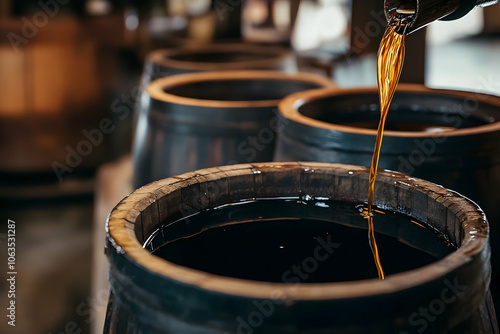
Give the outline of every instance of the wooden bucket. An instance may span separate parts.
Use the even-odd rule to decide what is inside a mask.
[[[134,170],[134,183],[136,187],[143,185],[151,181],[201,168],[244,162],[272,161],[275,133],[284,125],[277,123],[276,107],[280,99],[294,92],[323,87],[334,87],[333,82],[327,78],[311,74],[301,73],[293,75],[272,71],[228,71],[185,74],[159,79],[150,84],[147,89],[148,96],[144,99],[137,126],[133,150]]]
[[[421,329],[422,321],[430,333],[496,333],[496,319],[488,294],[490,269],[488,240],[489,228],[483,212],[472,202],[458,194],[432,183],[393,172],[381,171],[377,179],[375,205],[406,214],[434,228],[459,246],[457,250],[434,263],[414,270],[388,276],[385,280],[373,279],[346,282],[309,284],[271,283],[224,277],[180,266],[153,255],[143,246],[150,236],[167,224],[178,224],[179,234],[194,232],[188,220],[179,219],[203,210],[247,199],[285,197],[289,198],[326,197],[335,201],[366,203],[369,172],[368,168],[349,165],[318,163],[254,163],[205,169],[158,181],[138,189],[119,203],[112,211],[107,222],[107,253],[111,291],[104,333],[207,333],[320,334],[343,333],[409,333]],[[445,296],[447,304],[426,320],[420,313],[422,309],[434,309]],[[456,298],[448,298],[449,284],[461,285]],[[260,305],[269,305],[273,303],[272,312],[258,315]],[[404,238],[405,232],[403,227],[382,227],[394,229],[394,235]],[[202,230],[217,223],[206,220],[205,226],[193,225]],[[249,326],[242,326],[242,318]]]
[[[500,253],[500,198],[497,193],[500,185],[500,97],[469,92],[430,89],[417,85],[400,85],[396,93],[389,113],[381,151],[379,168],[394,170],[434,182],[456,191],[472,199],[482,207],[491,223],[493,256],[492,263],[494,274],[492,288],[495,300],[496,291],[500,290],[500,259],[495,255]],[[280,106],[280,118],[289,125],[278,135],[274,160],[278,161],[301,160],[343,163],[370,166],[376,135],[376,128],[379,117],[378,96],[375,88],[369,89],[335,90],[319,90],[315,92],[299,93],[283,100]],[[404,131],[412,127],[414,131]],[[372,128],[366,128],[368,122]]]

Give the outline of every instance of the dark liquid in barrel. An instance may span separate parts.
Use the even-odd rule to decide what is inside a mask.
[[[411,131],[434,132],[440,132],[454,130],[457,128],[442,126],[438,125],[429,123],[405,122],[395,122],[391,123],[387,122],[385,126],[385,130],[394,131]],[[339,124],[353,127],[371,129],[378,129],[379,123],[366,121],[367,122],[344,122]]]
[[[353,204],[311,199],[307,201],[296,199],[266,199],[235,204],[207,210],[169,225],[157,233],[145,246],[156,255],[173,263],[210,273],[229,277],[269,282],[304,283],[335,282],[377,278],[377,271],[369,246],[366,242],[366,221],[360,212],[361,208]],[[419,225],[406,216],[388,212],[375,212],[379,226],[384,226],[387,230],[375,233],[384,262],[385,272],[390,275],[427,265],[452,252],[454,248],[432,229]],[[432,249],[421,249],[430,245]],[[207,224],[215,227],[206,228]]]

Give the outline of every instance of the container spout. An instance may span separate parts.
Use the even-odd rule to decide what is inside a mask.
[[[388,21],[395,15],[400,15],[411,16],[407,26],[404,31],[397,31],[400,33],[411,33],[419,29],[436,20],[454,20],[462,17],[476,6],[488,6],[498,3],[500,0],[385,0],[384,5],[385,14]]]

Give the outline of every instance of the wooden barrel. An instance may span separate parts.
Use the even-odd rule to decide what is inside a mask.
[[[143,111],[139,116],[133,150],[134,170],[134,183],[136,187],[158,179],[202,168],[243,162],[272,161],[275,133],[283,126],[277,122],[277,112],[276,107],[280,99],[292,93],[304,90],[323,87],[335,87],[331,80],[320,76],[302,73],[293,75],[272,71],[228,71],[185,74],[159,79],[150,84],[147,88],[148,97],[143,103]]]
[[[151,52],[146,59],[143,76],[143,83],[146,84],[158,78],[170,75],[193,72],[197,72],[239,70],[277,70],[289,72],[296,72],[296,67],[291,52],[285,48],[268,46],[263,46],[245,43],[236,43],[224,44],[191,45],[187,45],[182,47],[167,49],[162,49]]]
[[[98,67],[98,51],[95,43],[86,38],[83,25],[69,18],[58,18],[47,22],[42,29],[21,20],[5,19],[0,24],[0,32],[5,38],[0,39],[0,110],[0,155],[10,158],[0,161],[0,174],[24,174],[15,178],[19,180],[29,178],[32,173],[43,173],[52,174],[56,180],[54,169],[75,170],[92,169],[104,159],[103,148],[89,143],[92,147],[85,150],[78,147],[84,141],[89,142],[82,131],[89,131],[98,126],[104,115],[101,103],[102,95],[102,87]],[[35,29],[28,38],[24,33]]]
[[[496,291],[500,292],[500,259],[494,254],[500,254],[500,199],[497,192],[500,186],[500,97],[469,92],[430,89],[415,85],[400,85],[395,95],[388,117],[382,147],[379,168],[394,170],[434,182],[456,191],[470,198],[480,205],[492,223],[493,270],[495,274],[492,287],[495,299]],[[335,90],[321,90],[299,94],[284,99],[280,106],[280,116],[287,125],[278,135],[274,160],[278,161],[301,160],[343,163],[370,166],[373,152],[379,116],[378,96],[375,88],[369,89]]]
[[[298,72],[295,60],[291,51],[281,47],[265,46],[247,43],[186,44],[181,46],[156,50],[149,53],[146,58],[141,79],[140,93],[141,99],[148,99],[145,89],[149,83],[157,79],[172,75],[197,72],[228,71],[253,70],[273,70],[291,73]],[[134,116],[134,127],[143,107],[141,104],[136,104]]]
[[[403,213],[431,226],[459,247],[448,255],[424,267],[388,276],[385,280],[373,279],[346,282],[301,284],[259,282],[220,276],[178,265],[151,254],[143,245],[162,226],[177,224],[176,239],[193,229],[204,229],[218,223],[210,221],[189,225],[189,219],[180,219],[209,208],[256,198],[328,198],[337,202],[366,203],[369,171],[367,167],[310,162],[297,163],[255,163],[204,169],[151,183],[137,190],[120,202],[111,213],[107,222],[107,253],[111,291],[104,333],[205,333],[320,334],[343,333],[409,333],[424,328],[431,333],[497,333],[495,314],[487,293],[490,273],[488,237],[489,229],[486,217],[476,204],[458,194],[432,183],[393,172],[381,171],[377,179],[375,204],[388,210]],[[403,240],[410,237],[403,226],[384,226]],[[440,307],[439,315],[428,314],[427,320],[419,313],[444,303],[446,297],[446,306]],[[448,298],[450,284],[457,286],[460,291],[455,298]]]

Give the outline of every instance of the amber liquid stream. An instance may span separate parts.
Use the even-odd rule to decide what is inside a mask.
[[[378,127],[376,141],[370,171],[368,197],[368,205],[366,217],[368,221],[368,236],[379,278],[384,280],[385,276],[380,259],[379,252],[375,236],[373,217],[373,205],[376,175],[378,167],[381,146],[384,132],[384,128],[391,102],[398,83],[404,59],[404,45],[407,34],[401,34],[395,31],[402,31],[405,25],[409,16],[394,15],[390,20],[378,50],[377,59],[377,71],[378,89],[380,105],[380,119]]]

